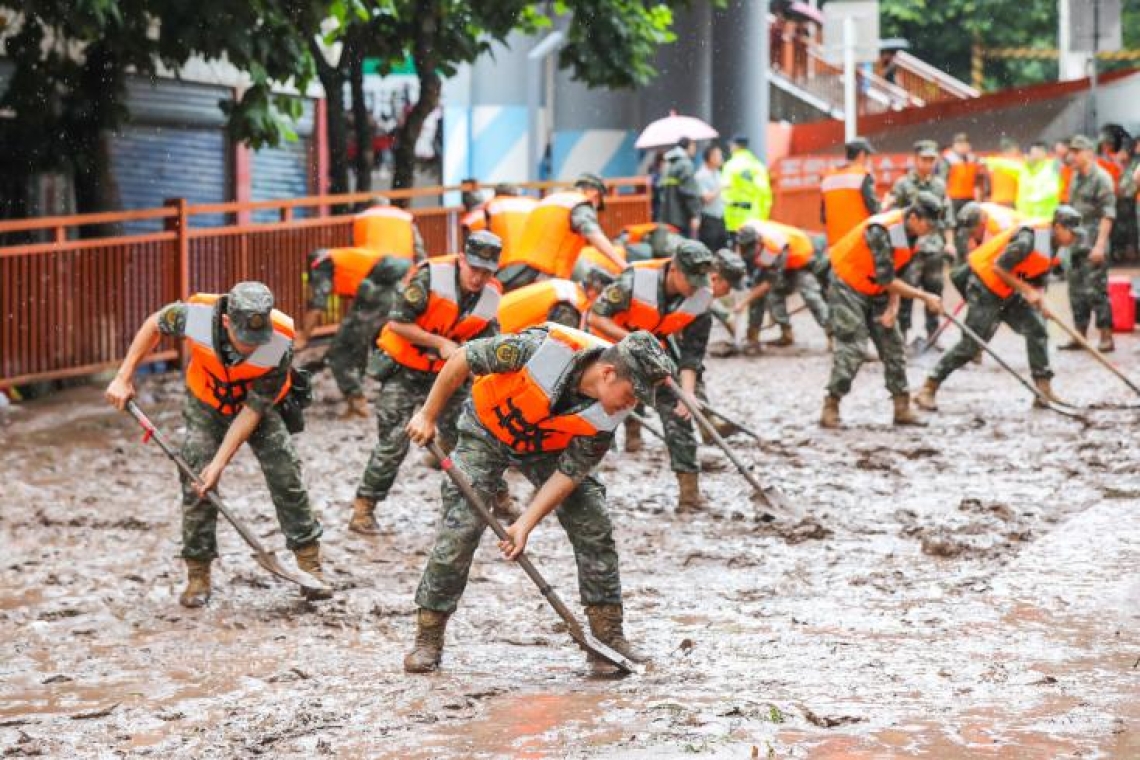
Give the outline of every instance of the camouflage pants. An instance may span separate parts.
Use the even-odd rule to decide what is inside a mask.
[[[399,369],[389,378],[385,380],[375,405],[378,425],[378,439],[373,449],[355,496],[376,502],[385,499],[397,476],[400,467],[410,448],[410,441],[405,431],[405,426],[425,400],[435,379],[433,374]],[[440,442],[445,447],[455,440],[455,428],[457,417],[467,393],[466,387],[454,395],[438,422]]]
[[[247,442],[260,463],[288,549],[296,549],[319,539],[322,534],[321,526],[312,512],[302,475],[301,465],[290,436],[278,412],[272,409],[265,415]],[[189,395],[184,403],[183,412],[187,430],[181,453],[193,470],[199,472],[213,459],[232,421]],[[217,510],[206,500],[199,499],[186,477],[182,477],[182,556],[188,559],[211,560],[217,556],[216,528]]]
[[[375,344],[376,337],[386,321],[397,289],[387,289],[377,303],[363,304],[357,299],[349,312],[341,322],[326,356],[326,363],[333,375],[339,390],[346,397],[360,396],[364,394],[363,375],[370,351]]]
[[[1089,261],[1089,247],[1073,248],[1068,278],[1070,304],[1076,329],[1083,333],[1089,325],[1091,319],[1094,315],[1096,327],[1103,329],[1112,327],[1112,317],[1107,292],[1108,269],[1107,264],[1095,265]]]
[[[815,320],[825,331],[829,331],[829,310],[819,282],[813,273],[805,269],[782,272],[775,277],[771,290],[762,298],[749,305],[749,327],[758,327],[762,325],[765,310],[771,310],[774,323],[784,326],[790,326],[790,317],[787,305],[787,298],[798,291]]]
[[[586,477],[554,513],[571,542],[577,566],[580,597],[584,605],[617,604],[622,600],[618,556],[606,507],[605,487],[592,475]],[[466,586],[472,559],[486,525],[450,480],[445,478],[442,487],[442,513],[435,543],[415,596],[417,606],[445,613],[453,613]],[[519,457],[498,441],[462,430],[452,457],[457,469],[467,476],[486,503],[490,504],[494,494],[503,488],[503,473],[510,466],[516,467],[537,488],[557,471],[558,453]]]
[[[884,366],[886,388],[892,396],[908,393],[904,343],[897,324],[888,330],[876,320],[886,309],[888,300],[886,295],[875,297],[860,294],[838,279],[833,281],[828,291],[834,341],[833,364],[828,385],[829,394],[840,399],[849,392],[853,381],[865,359],[866,342],[868,338],[873,342]]]
[[[1003,322],[1025,338],[1031,372],[1034,378],[1051,378],[1053,374],[1049,368],[1048,345],[1046,324],[1042,315],[1016,294],[1008,298],[1002,298],[996,295],[972,274],[966,285],[966,295],[968,310],[964,320],[965,324],[988,342]],[[970,337],[964,337],[944,355],[930,374],[930,378],[941,384],[952,373],[970,361],[980,348]]]
[[[941,297],[944,289],[944,269],[943,256],[944,240],[940,234],[926,236],[918,241],[918,252],[906,272],[905,279],[909,284],[926,292],[935,294]],[[901,299],[898,323],[903,336],[908,333],[912,322],[913,299]],[[931,335],[936,331],[939,323],[939,317],[924,308],[926,335]]]
[[[697,453],[698,447],[693,420],[680,418],[674,411],[680,402],[678,397],[668,388],[661,386],[656,391],[654,408],[661,419],[672,471],[676,473],[691,473],[700,472]]]

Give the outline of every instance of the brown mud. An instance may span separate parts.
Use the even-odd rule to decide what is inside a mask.
[[[390,533],[371,540],[346,532],[349,504],[374,434],[373,421],[336,422],[335,390],[326,374],[300,445],[314,503],[325,523],[324,550],[337,599],[312,605],[255,564],[231,527],[221,524],[214,599],[205,610],[181,609],[177,482],[174,469],[125,416],[107,409],[94,385],[10,410],[0,422],[0,750],[5,756],[497,758],[508,757],[1117,758],[1140,757],[1140,491],[1137,411],[1096,411],[1087,425],[1030,407],[1029,395],[991,361],[963,369],[944,386],[927,429],[894,429],[878,364],[867,365],[842,409],[845,429],[826,433],[815,425],[829,364],[818,329],[797,318],[798,346],[758,357],[709,360],[711,402],[762,433],[763,446],[741,435],[730,439],[763,480],[779,485],[809,517],[796,524],[760,521],[746,483],[716,449],[702,446],[708,509],[682,520],[672,512],[676,487],[660,442],[650,438],[639,455],[611,455],[603,465],[621,554],[629,635],[656,659],[648,674],[621,679],[595,678],[522,571],[499,559],[489,539],[480,548],[464,600],[448,632],[443,671],[430,677],[404,675],[400,662],[413,634],[413,592],[433,538],[440,475],[423,467],[414,451],[379,518]],[[254,458],[242,451],[223,480],[223,496],[268,544],[287,556]],[[1074,403],[1135,403],[1126,388],[1083,355],[1055,353],[1056,391]],[[529,548],[537,565],[577,609],[573,560],[560,530],[553,521],[538,528]],[[143,382],[140,402],[174,438],[180,426],[178,382],[164,377]],[[1025,372],[1021,339],[1003,330],[994,346]],[[1137,340],[1119,339],[1115,361],[1137,375]],[[912,388],[920,385],[924,369],[911,363]],[[516,501],[528,495],[523,481],[512,481]]]

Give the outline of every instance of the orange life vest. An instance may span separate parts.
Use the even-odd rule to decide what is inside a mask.
[[[188,299],[184,337],[189,348],[190,358],[186,373],[186,383],[189,390],[196,398],[227,416],[234,416],[240,411],[251,384],[257,379],[276,369],[291,346],[294,335],[293,319],[276,309],[271,312],[271,321],[274,332],[270,342],[260,346],[250,355],[236,365],[226,366],[218,354],[214,341],[215,305],[221,296],[217,294],[195,294]],[[287,395],[292,382],[288,377],[274,402],[279,402]]]
[[[947,151],[942,155],[948,166],[947,183],[947,195],[953,200],[974,200],[977,180],[980,169],[980,165],[973,154],[968,154],[965,158],[952,149]]]
[[[826,231],[828,244],[832,246],[871,215],[863,197],[862,189],[865,179],[871,173],[864,168],[854,165],[848,165],[830,169],[825,173],[820,186],[824,208]]]
[[[384,256],[372,248],[351,248],[326,249],[312,263],[311,268],[315,268],[325,260],[331,259],[333,267],[333,291],[336,295],[344,297],[354,297],[363,279],[368,276],[375,264]]]
[[[417,319],[416,324],[427,332],[461,342],[478,335],[496,315],[501,295],[501,287],[495,279],[486,284],[473,309],[466,316],[459,313],[458,255],[434,257],[419,266],[429,266],[429,291],[427,308]],[[390,323],[383,328],[376,344],[398,363],[411,369],[436,373],[441,369],[445,362],[393,331]]]
[[[1101,156],[1097,156],[1096,163],[1104,169],[1105,169],[1112,179],[1114,193],[1119,189],[1120,181],[1123,175],[1123,170],[1121,166],[1112,159]]]
[[[613,316],[614,323],[630,331],[641,329],[649,331],[660,339],[681,331],[709,309],[713,298],[711,290],[707,288],[698,289],[690,296],[684,299],[676,310],[662,314],[658,298],[670,259],[664,258],[634,263],[632,296],[628,310]]]
[[[486,211],[486,203],[481,203],[463,216],[461,220],[461,226],[469,233],[488,230],[488,225]]]
[[[558,325],[550,325],[548,335],[522,369],[513,372],[480,376],[474,382],[471,395],[475,414],[484,427],[499,440],[520,454],[528,454],[561,451],[568,447],[574,438],[614,431],[629,413],[625,411],[613,415],[607,414],[600,403],[594,402],[573,412],[557,414],[553,408],[573,369],[575,356],[583,351],[608,347],[609,342],[584,332]]]
[[[673,225],[662,222],[645,222],[625,225],[620,232],[626,236],[626,241],[630,244],[637,244],[642,242],[659,227],[663,227],[669,232],[675,234],[679,234],[679,230]]]
[[[529,216],[538,204],[537,200],[527,197],[504,196],[490,200],[484,209],[485,217],[488,221],[489,230],[502,240],[502,255],[508,255],[512,249],[520,244]]]
[[[1025,218],[1023,214],[1010,207],[996,203],[987,201],[979,204],[987,216],[985,235],[983,242],[1015,226]]]
[[[353,229],[354,243],[356,247],[372,249],[383,254],[410,259],[414,258],[413,214],[393,206],[374,206],[354,216]]]
[[[750,226],[756,230],[762,244],[758,249],[755,263],[760,267],[769,268],[773,266],[778,256],[787,248],[787,256],[785,266],[787,270],[800,270],[809,265],[814,255],[814,247],[808,234],[797,228],[780,223],[767,220],[750,220],[741,226]]]
[[[882,226],[887,230],[894,254],[894,268],[897,273],[913,258],[914,250],[908,241],[904,221],[904,211],[900,209],[879,214],[867,219],[829,250],[833,273],[851,288],[866,295],[875,296],[882,294],[886,288],[875,281],[875,268],[873,254],[865,238],[865,232],[872,225]]]
[[[1011,239],[1022,229],[1032,230],[1034,236],[1034,244],[1032,252],[1012,269],[1011,274],[1022,279],[1031,279],[1043,275],[1058,263],[1059,259],[1054,256],[1052,249],[1051,230],[1052,224],[1050,220],[1039,219],[1004,231],[980,246],[969,255],[969,265],[982,282],[995,294],[1002,298],[1009,298],[1015,291],[996,274],[997,260],[1005,250]]]
[[[576,207],[590,202],[584,194],[574,191],[554,193],[540,201],[528,217],[519,244],[509,252],[504,251],[500,258],[500,269],[517,264],[523,264],[553,277],[566,279],[570,277],[579,254],[585,243],[585,238],[571,229],[571,213]]]
[[[547,322],[550,311],[558,304],[565,303],[574,307],[580,315],[585,313],[588,307],[587,295],[579,284],[569,280],[551,279],[534,283],[505,294],[501,299],[498,310],[498,321],[501,332],[512,333]]]
[[[1010,206],[1014,205],[1017,197],[1018,189],[1018,175],[999,167],[993,167],[990,172],[991,188],[990,201]]]
[[[603,270],[615,276],[620,275],[623,270],[619,265],[607,256],[603,254],[594,246],[585,246],[581,250],[579,258],[593,266]],[[623,260],[626,258],[626,249],[622,245],[614,244],[614,249]]]

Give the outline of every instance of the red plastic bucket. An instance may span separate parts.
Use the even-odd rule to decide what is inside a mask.
[[[1113,328],[1115,332],[1132,332],[1135,326],[1136,304],[1132,292],[1132,286],[1128,277],[1114,276],[1109,278],[1108,285],[1108,292],[1113,318]]]

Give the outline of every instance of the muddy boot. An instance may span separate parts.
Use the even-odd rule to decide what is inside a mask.
[[[759,328],[749,327],[746,334],[746,340],[742,348],[743,355],[748,356],[759,356],[762,352],[762,346],[759,337]]]
[[[322,583],[326,583],[322,570],[319,541],[315,541],[293,550],[298,568],[307,573]],[[305,598],[311,601],[332,599],[333,593],[331,588],[323,589],[301,589]]]
[[[772,341],[772,345],[780,347],[792,346],[795,342],[793,329],[791,325],[781,325],[780,328],[781,332],[780,337]]]
[[[927,378],[923,387],[914,399],[915,406],[927,411],[937,411],[936,396],[939,387],[939,383],[931,378]]]
[[[1043,401],[1042,396],[1050,402],[1061,404],[1065,403],[1054,394],[1051,387],[1051,380],[1048,378],[1034,378],[1034,384],[1041,395],[1035,397],[1034,406],[1038,408],[1047,408],[1047,404]]]
[[[840,427],[840,416],[839,407],[840,399],[829,394],[825,399],[820,419],[820,426],[824,428],[835,429]]]
[[[403,665],[406,673],[428,673],[436,670],[440,664],[444,640],[444,636],[449,614],[420,608],[417,614],[417,631],[413,650],[404,657]]]
[[[207,605],[211,595],[210,560],[198,560],[186,558],[185,562],[187,570],[187,585],[179,597],[179,603],[183,606],[189,608],[197,608]]]
[[[643,443],[641,435],[641,423],[628,417],[625,421],[625,451],[629,453],[635,453],[643,449]]]
[[[699,473],[689,472],[682,472],[676,474],[679,488],[677,508],[678,513],[696,510],[704,506],[704,501],[699,490]]]
[[[1111,327],[1100,329],[1100,337],[1097,349],[1102,353],[1112,353],[1115,349],[1113,337],[1113,331]]]
[[[892,397],[894,405],[894,412],[893,423],[898,426],[925,426],[926,423],[919,419],[914,413],[910,405],[910,398],[908,394],[900,394]]]
[[[971,359],[972,362],[977,365],[981,365],[983,362],[983,351],[979,348],[974,354]]]
[[[623,634],[623,606],[619,604],[589,605],[585,608],[591,632],[597,639],[635,663],[641,664],[649,661],[649,657],[635,649]],[[592,654],[588,660],[595,665],[609,665]]]
[[[364,535],[379,535],[381,531],[374,516],[375,502],[363,497],[356,497],[352,505],[353,513],[348,526],[349,530]]]
[[[1076,339],[1070,339],[1069,341],[1059,346],[1059,350],[1070,351],[1078,351],[1083,349],[1083,347]],[[1087,333],[1087,325],[1075,325],[1075,330],[1081,337],[1085,337]]]
[[[366,399],[363,395],[356,395],[345,398],[347,403],[345,409],[339,416],[339,420],[347,420],[355,418],[362,418],[366,419],[370,417],[370,413]]]

